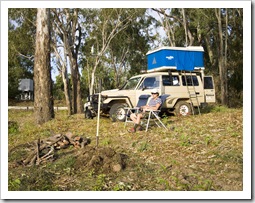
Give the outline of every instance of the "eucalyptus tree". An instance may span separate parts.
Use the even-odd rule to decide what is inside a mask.
[[[51,79],[50,56],[50,9],[42,8],[37,8],[36,31],[36,45],[35,49],[34,72],[34,110],[36,122],[39,124],[42,124],[54,118],[54,108],[53,104],[52,85]]]
[[[167,17],[166,14],[171,10],[169,9],[156,9],[152,8],[152,10],[156,12],[158,14],[157,18],[154,18],[154,20],[158,23],[156,23],[157,25],[162,27],[165,32],[167,39],[163,39],[162,36],[158,36],[158,40],[164,44],[169,45],[167,46],[172,46],[172,47],[176,46],[175,41],[175,34],[176,26],[173,26],[172,23],[173,22],[172,18]]]
[[[206,70],[204,71],[213,73],[216,79],[216,90],[217,97],[221,104],[226,105],[231,105],[229,100],[234,101],[230,96],[229,90],[234,91],[235,87],[238,86],[238,92],[242,91],[242,85],[234,85],[235,78],[242,78],[242,68],[240,64],[242,63],[242,54],[238,57],[229,57],[232,56],[236,56],[242,52],[242,9],[226,9],[222,8],[212,9],[214,8],[206,9],[182,9],[180,8],[176,9],[173,8],[169,9],[152,9],[161,15],[163,20],[161,21],[167,33],[168,39],[168,45],[173,46],[203,46],[205,50],[204,55]],[[227,82],[231,81],[231,83]],[[240,94],[238,94],[240,98]]]
[[[55,46],[55,50],[54,48],[57,58],[59,64],[60,63],[62,77],[65,85],[65,92],[67,105],[69,108],[69,112],[76,113],[83,113],[83,108],[81,95],[81,91],[80,76],[78,64],[78,56],[81,43],[82,36],[81,29],[79,21],[79,8],[71,9],[66,8],[62,9],[52,9],[52,13],[54,18],[53,24],[54,22],[55,32],[58,36],[55,41],[55,45],[61,41],[63,49],[62,57],[58,52],[59,52]],[[67,66],[69,66],[71,71],[72,85],[72,108],[69,106],[71,105],[68,86],[69,82],[68,83],[67,70]],[[66,64],[68,60],[69,64]]]
[[[163,16],[161,16],[161,21],[160,21],[166,32],[169,42],[171,46],[192,46],[194,42],[194,37],[192,31],[190,27],[190,22],[189,17],[186,13],[186,9],[182,8],[177,8],[179,9],[173,8],[169,9],[161,8],[154,8],[151,10],[153,10],[157,12]],[[184,36],[184,41],[183,38],[177,33],[180,31],[182,32],[182,36]],[[177,44],[178,39],[180,39],[181,37],[181,41]]]
[[[225,57],[223,62],[225,66],[225,72],[227,79],[227,96],[226,100],[228,106],[234,107],[243,105],[243,68],[248,68],[243,66],[243,39],[244,35],[243,30],[243,9],[239,8],[229,9],[222,9],[223,37],[223,45],[224,51],[223,53]]]
[[[56,39],[52,41],[55,43],[52,46],[53,50],[54,48],[55,58],[56,56],[55,64],[60,74],[59,76],[61,77],[64,88],[64,94],[67,108],[68,112],[68,115],[72,115],[73,113],[72,108],[73,108],[72,104],[71,95],[70,79],[69,81],[67,69],[68,68],[67,61],[67,56],[65,48],[65,45],[63,48],[63,54],[57,47],[57,41]],[[56,83],[58,83],[59,77],[56,77]]]
[[[125,78],[129,77],[142,71],[147,69],[147,65],[146,54],[150,48],[149,45],[151,38],[151,36],[148,29],[152,23],[153,17],[146,15],[147,9],[141,9],[137,11],[136,19],[124,30],[115,37],[109,47],[108,51],[109,65],[112,71],[114,80],[114,87],[117,88],[124,82]]]
[[[20,79],[24,78],[28,78],[33,79],[33,71],[34,55],[36,24],[36,9],[32,9],[28,8],[24,9],[10,8],[8,10],[8,98],[15,98],[18,94],[18,88]]]
[[[129,26],[136,18],[139,9],[112,8],[110,9],[92,9],[89,11],[91,19],[87,19],[91,22],[90,30],[88,30],[88,35],[90,40],[87,41],[86,45],[92,45],[91,62],[93,62],[91,70],[89,71],[90,75],[89,82],[90,82],[89,87],[89,93],[93,95],[94,89],[94,85],[96,80],[95,75],[96,77],[96,72],[103,58],[105,57],[109,47],[115,37]],[[89,60],[89,58],[87,55],[87,64]]]
[[[218,55],[219,73],[220,80],[221,94],[221,103],[225,105],[227,104],[227,73],[226,68],[227,68],[226,64],[227,60],[227,43],[228,45],[227,38],[228,38],[227,23],[225,24],[226,30],[224,31],[222,27],[222,9],[220,8],[215,8],[215,15],[217,19],[218,29],[218,34],[219,50]],[[225,17],[226,23],[227,21],[227,11],[224,13],[226,14]],[[224,46],[225,43],[225,48]]]

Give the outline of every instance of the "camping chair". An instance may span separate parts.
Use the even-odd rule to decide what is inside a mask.
[[[167,94],[163,94],[165,95],[158,96],[161,98],[162,102],[162,103],[158,110],[146,110],[147,113],[148,111],[148,116],[144,118],[143,119],[143,120],[147,120],[146,125],[146,129],[145,131],[147,132],[149,126],[151,121],[153,121],[158,127],[162,127],[167,130],[167,128],[161,120],[161,117],[160,119],[159,114],[164,103],[167,97],[171,96]]]
[[[151,95],[147,94],[145,95],[140,95],[139,98],[138,102],[136,106],[137,107],[131,108],[127,107],[125,108],[126,112],[126,116],[125,125],[126,128],[126,124],[129,122],[134,122],[130,119],[130,115],[133,113],[137,113],[139,110],[141,106],[145,106],[147,104],[148,100]]]

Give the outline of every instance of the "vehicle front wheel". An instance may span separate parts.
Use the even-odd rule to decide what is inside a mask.
[[[124,122],[126,118],[126,112],[125,107],[127,107],[127,104],[123,103],[117,103],[113,105],[112,106],[109,112],[111,120],[114,122],[116,121],[120,121]]]
[[[91,111],[92,110],[86,109],[85,112],[85,118],[88,119],[93,119],[93,115]]]
[[[191,107],[189,103],[183,101],[179,101],[175,106],[175,114],[178,116],[186,116],[191,114]]]

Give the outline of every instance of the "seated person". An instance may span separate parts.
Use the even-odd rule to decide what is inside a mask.
[[[162,101],[159,97],[159,93],[158,89],[154,89],[151,91],[152,97],[147,105],[140,107],[140,108],[142,112],[136,113],[132,113],[130,116],[130,118],[134,123],[135,124],[134,127],[129,130],[128,131],[133,133],[137,131],[135,130],[142,130],[142,128],[140,124],[141,118],[143,118],[145,115],[145,110],[158,110],[162,103]]]

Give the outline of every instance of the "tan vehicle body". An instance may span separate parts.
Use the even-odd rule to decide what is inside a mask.
[[[154,72],[142,74],[132,77],[128,81],[121,89],[109,90],[101,92],[102,100],[102,113],[109,113],[111,118],[114,120],[125,121],[125,112],[124,107],[135,107],[138,102],[139,95],[151,94],[151,90],[155,88],[159,89],[160,95],[167,94],[169,95],[166,100],[162,107],[165,112],[172,113],[185,116],[186,115],[191,114],[191,105],[194,107],[199,107],[207,103],[211,103],[215,102],[215,93],[213,81],[212,77],[209,76],[204,76],[203,70],[198,70],[190,72],[172,71],[171,73],[167,72]],[[209,87],[205,87],[205,77],[207,82],[209,78]],[[85,106],[86,109],[89,105]]]

